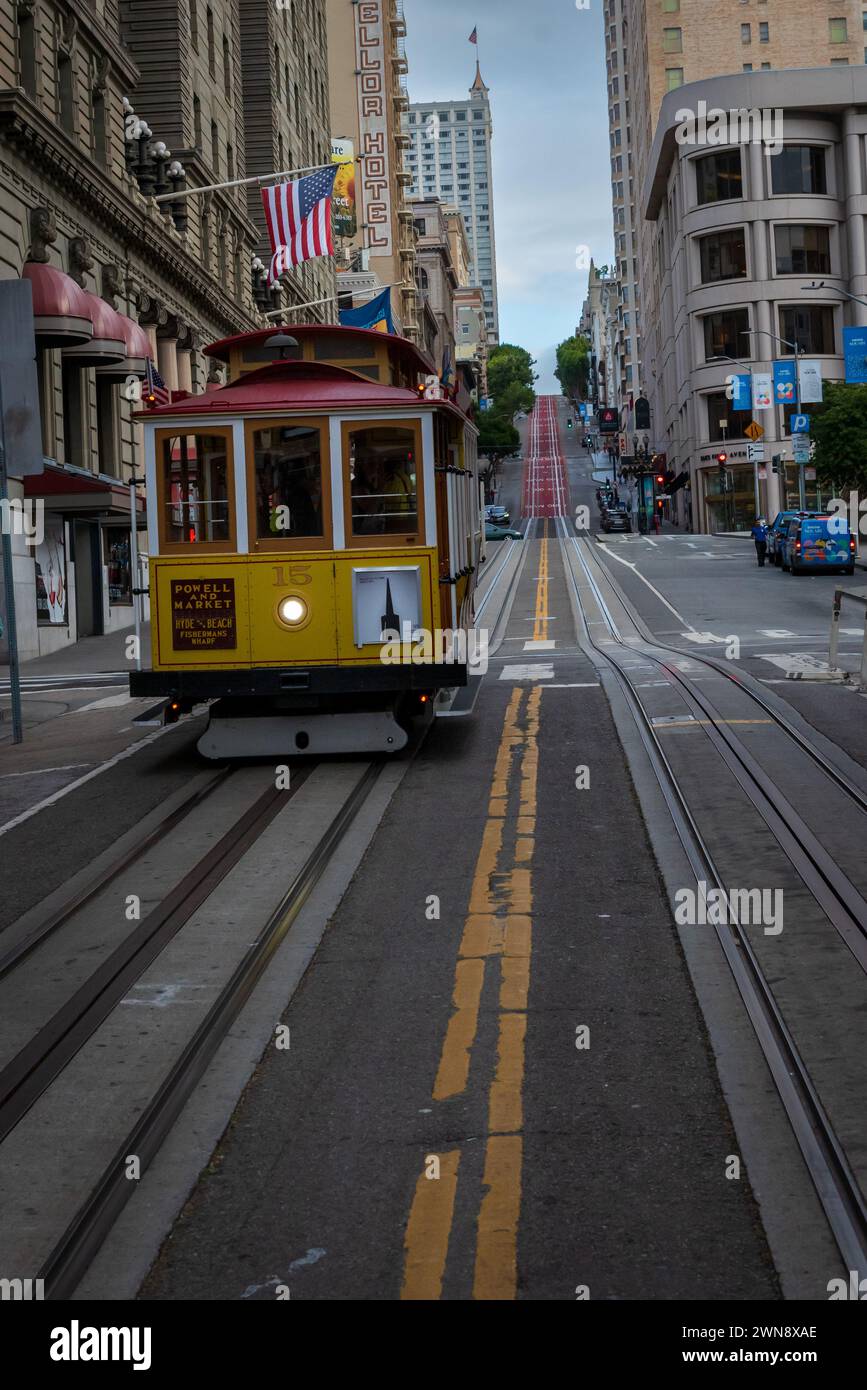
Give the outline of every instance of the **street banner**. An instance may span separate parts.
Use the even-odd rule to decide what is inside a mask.
[[[859,327],[843,327],[843,335],[845,366],[845,381],[850,384],[867,384],[867,328]]]
[[[389,286],[373,299],[356,308],[339,311],[339,321],[342,326],[369,329],[385,333],[394,333],[391,303],[391,290]]]
[[[784,361],[774,361],[774,397],[777,404],[796,404],[796,383],[794,362]]]
[[[750,410],[752,405],[751,384],[751,377],[749,373],[735,375],[731,378],[732,392],[732,409],[737,410]]]
[[[331,160],[338,165],[332,203],[332,223],[334,235],[349,239],[357,233],[354,144],[351,140],[331,138]]]
[[[773,405],[773,379],[771,373],[752,373],[752,382],[753,406],[754,411],[770,409]]]
[[[823,386],[820,363],[816,361],[808,361],[800,360],[799,366],[801,404],[819,403],[823,402]]]

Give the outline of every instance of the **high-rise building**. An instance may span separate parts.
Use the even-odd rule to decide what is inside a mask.
[[[605,0],[604,9],[612,193],[618,294],[614,373],[624,431],[632,437],[634,400],[648,390],[648,351],[644,330],[655,310],[648,297],[656,294],[648,238],[642,225],[639,204],[662,99],[670,90],[714,76],[773,69],[862,64],[867,56],[866,6],[859,0],[840,0],[826,5],[810,0],[679,0]]]
[[[489,94],[477,63],[475,78],[467,100],[411,104],[406,129],[411,141],[408,162],[413,197],[436,198],[456,205],[464,218],[470,249],[473,282],[481,286],[485,301],[486,321],[489,343],[498,341],[499,331],[491,149],[492,121]]]
[[[404,147],[409,143],[402,131],[402,118],[410,108],[406,85],[405,23],[402,0],[359,0],[351,5],[345,0],[327,0],[328,60],[332,139],[351,147],[356,160],[355,192],[357,231],[343,240],[338,287],[346,292],[392,286],[392,304],[396,330],[418,343],[420,332],[415,272],[415,238],[412,213],[405,199],[409,177],[403,166]]]

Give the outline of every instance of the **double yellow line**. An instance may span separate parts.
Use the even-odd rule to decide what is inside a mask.
[[[434,1102],[444,1102],[463,1094],[467,1087],[488,963],[498,995],[498,1044],[495,1070],[488,1089],[488,1124],[481,1200],[478,1209],[473,1295],[475,1299],[515,1299],[517,1286],[517,1239],[521,1195],[524,1062],[532,932],[532,863],[536,831],[540,689],[514,689],[506,713],[494,770],[487,814],[453,984],[453,1011],[448,1025],[433,1090]],[[403,1300],[440,1298],[453,1222],[461,1151],[458,1147],[428,1157],[417,1183],[406,1231]],[[541,603],[541,589],[547,602],[547,539],[537,589],[537,619],[548,610]],[[517,796],[512,824],[507,812]]]
[[[549,572],[547,522],[545,519],[540,548],[539,570],[537,584],[533,640],[546,640],[548,633],[548,594]]]

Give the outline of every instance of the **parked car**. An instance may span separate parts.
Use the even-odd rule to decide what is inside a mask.
[[[486,540],[519,539],[523,539],[523,533],[518,529],[505,526],[495,525],[490,522],[486,522],[485,534]]]
[[[781,548],[781,563],[783,570],[796,574],[812,571],[839,569],[848,574],[853,574],[856,542],[844,517],[813,514],[809,516],[798,517],[790,521]]]
[[[505,506],[494,504],[488,504],[485,508],[485,519],[496,525],[503,526],[508,526],[510,522],[510,514],[508,510]]]
[[[769,527],[767,541],[768,546],[767,555],[768,560],[779,568],[781,564],[782,554],[782,545],[788,530],[789,523],[796,519],[816,515],[815,512],[792,510],[779,512]]]
[[[613,505],[603,510],[601,520],[601,529],[607,533],[615,531],[631,532],[631,515],[625,506]]]

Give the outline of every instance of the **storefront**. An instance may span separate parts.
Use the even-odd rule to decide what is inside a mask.
[[[748,444],[727,445],[725,464],[719,464],[717,450],[703,450],[699,457],[699,469],[697,475],[703,531],[708,534],[739,532],[749,532],[756,518],[756,487],[758,483],[759,510],[761,514],[766,513],[768,506],[767,471],[769,465],[750,462]]]
[[[106,478],[46,461],[45,473],[24,480],[25,497],[43,506],[43,536],[33,553],[36,619],[39,654],[47,653],[87,636],[95,636],[133,626],[133,589],[147,585],[147,556],[140,556],[139,576],[132,575],[130,563],[131,541],[129,489]],[[137,521],[139,547],[146,547],[144,505],[139,497]]]

